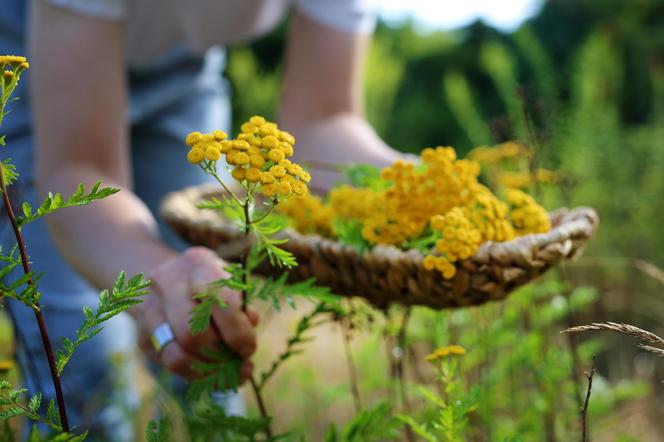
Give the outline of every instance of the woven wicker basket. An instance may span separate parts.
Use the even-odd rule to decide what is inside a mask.
[[[377,246],[365,254],[360,254],[352,248],[338,242],[315,235],[303,235],[291,229],[284,230],[281,235],[289,240],[282,246],[294,254],[300,265],[290,271],[289,279],[294,282],[315,276],[317,284],[329,286],[335,294],[364,297],[378,307],[383,308],[394,302],[406,305],[424,305],[438,309],[477,305],[504,298],[516,288],[532,280],[560,261],[576,257],[593,234],[599,222],[597,214],[591,208],[577,208],[572,210],[561,209],[550,214],[553,227],[548,233],[523,236],[504,243],[486,242],[473,257],[457,264],[457,273],[452,280],[444,280],[439,272],[425,270],[421,263],[423,255],[417,250],[404,251],[392,246]],[[161,207],[161,215],[175,231],[191,244],[207,246],[214,249],[224,258],[235,259],[248,247],[249,242],[236,227],[213,211],[197,208],[196,204],[202,200],[220,194],[218,187],[193,187],[167,195]],[[266,267],[260,270],[266,274],[281,271]]]

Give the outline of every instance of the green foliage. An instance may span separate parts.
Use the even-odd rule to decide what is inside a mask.
[[[162,418],[157,421],[155,420],[150,421],[146,429],[146,438],[147,442],[168,442],[171,440],[169,437],[170,426],[167,418]]]
[[[119,188],[101,187],[101,181],[97,181],[87,194],[83,183],[79,184],[76,191],[65,201],[60,193],[53,194],[49,192],[48,196],[34,213],[30,204],[25,201],[22,206],[23,215],[16,218],[20,227],[34,221],[39,218],[62,208],[87,205],[96,200],[102,199],[119,192]]]
[[[351,186],[359,188],[368,188],[377,190],[381,190],[386,188],[390,185],[386,180],[382,179],[380,169],[372,165],[358,164],[360,165],[351,165],[343,167],[342,172],[345,177]]]
[[[333,221],[333,226],[337,239],[345,245],[352,247],[360,253],[363,253],[370,250],[372,246],[364,237],[362,233],[363,227],[363,223],[358,220],[335,218]]]
[[[288,239],[277,239],[273,236],[285,228],[285,224],[283,219],[268,216],[259,221],[251,223],[252,232],[256,234],[258,250],[266,252],[269,261],[271,265],[279,267],[291,268],[297,265],[296,259],[292,253],[279,247],[279,245],[284,244]]]
[[[4,180],[5,186],[9,186],[13,184],[18,178],[18,174],[14,165],[10,161],[10,159],[5,159],[0,162],[0,166],[2,169],[2,173]],[[4,137],[0,137],[0,147],[4,142]]]
[[[494,139],[489,128],[476,107],[472,94],[470,85],[462,73],[453,71],[445,74],[443,78],[443,91],[453,115],[459,124],[466,132],[471,141],[475,146],[490,145],[493,143]]]
[[[0,247],[0,262],[4,264],[0,271],[0,297],[7,297],[21,302],[31,308],[36,308],[40,295],[35,284],[27,284],[32,279],[34,283],[39,280],[40,275],[37,275],[32,272],[25,273],[13,282],[9,282],[7,278],[15,268],[22,265],[22,261],[18,256],[18,245],[15,245],[9,253],[5,255]]]
[[[144,279],[141,273],[127,280],[125,274],[121,271],[111,291],[105,290],[100,293],[100,301],[96,311],[87,306],[83,308],[85,319],[80,329],[77,330],[75,342],[63,337],[63,349],[57,351],[56,367],[58,375],[60,375],[76,349],[84,342],[92,338],[102,330],[101,324],[141,302],[140,297],[148,294],[150,281]]]
[[[24,396],[27,390],[22,388],[18,389],[14,388],[8,381],[0,379],[0,420],[4,421],[14,417],[23,416],[33,421],[41,423],[51,427],[54,431],[62,432],[62,428],[59,420],[59,416],[55,411],[55,405],[52,400],[49,404],[46,418],[40,415],[40,408],[42,400],[42,393],[37,393],[27,399],[27,403],[24,402]]]
[[[452,359],[446,359],[441,362],[435,362],[438,366],[438,377],[441,395],[421,386],[417,391],[435,408],[428,415],[429,421],[419,423],[411,416],[402,413],[396,417],[406,424],[418,435],[429,441],[443,440],[449,442],[453,442],[467,440],[465,431],[468,425],[468,416],[477,409],[480,392],[476,387],[470,394],[466,392],[458,375],[458,361],[453,355]]]
[[[288,274],[286,271],[280,277],[276,279],[269,277],[264,279],[261,284],[257,286],[254,292],[250,294],[250,299],[258,299],[271,302],[277,311],[281,311],[281,303],[283,299],[289,305],[294,308],[294,297],[298,296],[306,298],[312,301],[319,301],[325,304],[326,308],[331,311],[340,309],[339,302],[339,298],[331,293],[329,288],[315,285],[315,279],[311,278],[294,284],[287,284]]]
[[[330,425],[325,436],[325,442],[365,442],[393,440],[398,439],[399,434],[397,430],[401,425],[393,415],[391,404],[386,403],[382,403],[371,408],[365,409],[359,413],[341,429],[337,429],[334,425]]]
[[[221,342],[216,348],[205,348],[201,350],[202,355],[207,359],[207,362],[199,362],[192,365],[191,369],[204,376],[191,382],[187,390],[187,399],[190,401],[196,401],[204,395],[209,395],[215,391],[226,390],[237,391],[240,381],[240,370],[242,363],[241,359]]]
[[[243,271],[240,265],[232,264],[224,268],[230,274],[230,278],[224,278],[210,283],[207,291],[195,295],[194,297],[198,302],[192,310],[189,321],[189,325],[190,329],[194,335],[202,333],[209,327],[212,311],[215,307],[222,308],[226,308],[227,304],[221,299],[219,289],[226,288],[233,290],[243,290],[247,289],[247,285],[243,281]]]
[[[426,255],[430,253],[436,243],[442,236],[440,232],[428,228],[420,237],[408,240],[404,246],[404,248],[410,249],[414,249],[419,250],[422,254]]]
[[[224,409],[207,400],[196,405],[195,413],[188,417],[188,426],[191,439],[194,442],[206,442],[212,440],[235,441],[252,441],[257,440],[258,433],[263,432],[271,420],[262,418],[252,419],[239,416],[231,416],[227,415]]]

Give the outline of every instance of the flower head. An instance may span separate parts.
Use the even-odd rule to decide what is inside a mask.
[[[312,178],[301,166],[286,159],[293,155],[295,139],[290,133],[280,130],[277,125],[259,116],[254,116],[241,125],[241,131],[235,139],[229,139],[225,132],[216,129],[210,133],[192,132],[186,136],[185,142],[190,148],[187,158],[191,163],[199,165],[209,173],[222,158],[228,165],[236,166],[232,169],[232,176],[251,192],[258,192],[269,197],[279,196],[277,202],[293,195],[305,196],[308,192],[307,184]]]
[[[462,356],[466,354],[466,350],[462,346],[456,345],[449,345],[451,346],[440,347],[436,349],[425,357],[426,360],[433,363],[448,357],[455,356]]]

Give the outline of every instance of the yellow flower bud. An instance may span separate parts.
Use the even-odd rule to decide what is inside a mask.
[[[249,119],[249,123],[258,126],[265,124],[266,122],[265,118],[261,116],[255,116],[257,115],[253,116]]]
[[[214,130],[212,133],[212,134],[216,141],[221,141],[226,139],[228,135],[224,131],[218,130]]]
[[[264,184],[270,184],[275,183],[276,179],[270,172],[262,172],[261,175],[261,182]]]
[[[215,147],[211,146],[209,146],[205,151],[205,156],[208,160],[212,161],[216,161],[220,159],[221,158],[221,154],[220,150]]]
[[[202,134],[201,138],[201,142],[207,143],[213,141],[215,141],[214,138],[215,137],[211,134]]]
[[[229,153],[233,148],[233,142],[229,140],[224,140],[219,143],[221,153]]]
[[[249,139],[248,140],[252,146],[257,147],[261,147],[262,145],[262,138],[255,136],[251,135]]]
[[[247,170],[246,174],[246,178],[248,182],[254,183],[259,181],[261,177],[261,171],[254,167],[252,167]]]
[[[259,134],[264,137],[266,136],[273,135],[273,136],[277,134],[277,125],[274,123],[270,122],[266,122],[266,123],[260,126],[259,129]]]
[[[249,156],[247,153],[243,152],[238,152],[234,157],[235,164],[240,165],[244,165],[249,163]]]
[[[285,170],[282,166],[276,165],[272,166],[269,170],[272,175],[276,178],[280,178],[286,175],[286,171]]]
[[[188,161],[192,164],[199,164],[205,157],[205,151],[201,149],[195,148],[188,152],[187,157]]]
[[[279,144],[279,149],[283,152],[286,157],[290,157],[294,154],[293,146],[287,143],[283,142]]]
[[[277,163],[284,159],[285,155],[284,154],[281,150],[273,149],[269,151],[268,156],[269,159],[274,162]]]
[[[288,173],[294,176],[299,176],[300,173],[304,171],[303,170],[299,165],[295,164],[291,164],[287,166],[286,169]]]
[[[232,174],[233,178],[240,182],[244,180],[246,177],[246,170],[241,167],[237,167],[233,169]]]
[[[241,152],[236,150],[232,150],[228,152],[226,156],[226,160],[228,164],[232,165],[236,164],[236,155],[240,153]]]
[[[265,136],[262,140],[262,147],[264,147],[268,149],[273,149],[278,147],[279,143],[278,139],[275,136],[271,135],[267,135],[269,136]]]
[[[286,131],[280,131],[279,134],[279,138],[283,141],[291,145],[295,144],[295,138],[291,134]]]
[[[292,182],[292,187],[293,193],[297,195],[298,196],[303,196],[307,194],[308,193],[308,189],[306,185],[302,182],[301,181],[297,181],[293,183]]]
[[[186,136],[185,143],[190,146],[193,146],[202,140],[202,136],[201,132],[195,131],[190,133]]]
[[[422,263],[423,267],[427,270],[431,271],[435,269],[437,258],[432,255],[428,255],[423,259]]]
[[[265,163],[265,160],[260,153],[257,154],[253,153],[251,154],[250,155],[250,165],[259,169],[263,167]]]
[[[250,122],[248,122],[241,125],[241,131],[244,133],[248,134],[252,134],[258,131],[258,127]]]
[[[233,142],[233,147],[238,150],[244,151],[248,150],[250,146],[248,142],[246,140],[238,139]]]
[[[287,182],[279,182],[277,185],[277,193],[281,196],[287,196],[291,194],[292,192],[292,185]]]
[[[277,188],[276,184],[272,183],[274,184],[264,184],[262,187],[262,194],[265,196],[270,197],[274,196],[277,192]]]
[[[306,183],[309,183],[311,180],[311,175],[307,172],[303,170],[299,175],[299,178]]]

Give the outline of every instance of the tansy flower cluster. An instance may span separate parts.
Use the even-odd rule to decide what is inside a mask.
[[[423,265],[427,270],[437,270],[442,273],[443,277],[450,279],[456,274],[456,268],[453,264],[455,261],[469,258],[474,255],[479,248],[482,241],[482,236],[479,230],[470,222],[465,214],[465,210],[459,207],[455,207],[450,210],[444,215],[435,215],[431,217],[430,224],[432,230],[439,232],[443,238],[436,241],[435,248],[437,255],[429,255],[424,258]]]
[[[280,212],[288,217],[293,221],[293,225],[299,232],[306,233],[315,233],[327,237],[334,237],[334,232],[332,222],[335,216],[334,209],[329,205],[324,204],[320,197],[313,195],[307,195],[302,197],[294,197],[282,203],[278,206]]]
[[[8,100],[9,96],[14,89],[22,71],[23,71],[29,68],[29,64],[24,56],[6,55],[0,55],[0,70],[2,73],[2,78],[0,78],[0,84],[2,93],[0,97],[4,106]]]
[[[529,195],[517,189],[508,189],[506,193],[508,203],[511,205],[510,218],[516,232],[518,236],[534,233],[539,233],[548,231],[551,227],[550,221],[546,210],[542,207]]]
[[[548,231],[550,227],[547,212],[525,193],[518,191],[507,191],[509,205],[497,198],[490,189],[479,182],[480,166],[475,160],[457,159],[454,149],[447,147],[423,149],[420,166],[399,161],[381,171],[382,184],[373,188],[357,188],[345,185],[332,189],[325,204],[320,199],[309,196],[290,200],[282,211],[292,219],[297,229],[308,233],[313,232],[332,237],[337,234],[334,230],[335,220],[353,220],[361,223],[362,237],[370,244],[389,244],[404,248],[419,241],[431,248],[422,261],[427,270],[439,271],[445,279],[453,278],[456,273],[455,262],[472,257],[485,241],[508,241],[518,235]]]
[[[305,196],[308,192],[307,184],[312,177],[299,165],[288,159],[293,156],[295,140],[291,134],[278,128],[277,124],[270,122],[259,116],[253,116],[241,126],[241,132],[236,139],[227,139],[227,134],[222,131],[214,131],[209,134],[194,132],[187,135],[185,142],[191,148],[187,156],[190,163],[201,165],[204,169],[214,165],[223,158],[230,167],[233,178],[252,191],[257,191],[270,198],[286,198],[292,196]]]
[[[429,354],[425,358],[426,360],[433,363],[448,357],[453,356],[463,356],[467,353],[464,347],[457,345],[451,345],[447,346],[438,348]]]
[[[363,235],[371,243],[377,243],[399,245],[411,238],[415,238],[423,234],[432,216],[445,213],[454,207],[465,207],[472,203],[479,188],[477,177],[480,171],[478,163],[467,160],[457,160],[455,150],[450,147],[425,148],[420,156],[424,167],[417,167],[413,164],[398,162],[382,171],[381,177],[392,185],[381,193],[376,210],[366,219]]]
[[[488,180],[495,189],[523,189],[535,183],[555,183],[561,181],[561,173],[542,168],[534,168],[531,163],[534,153],[528,146],[512,141],[508,141],[492,147],[486,146],[477,147],[469,152],[468,157],[482,165],[484,178]]]

